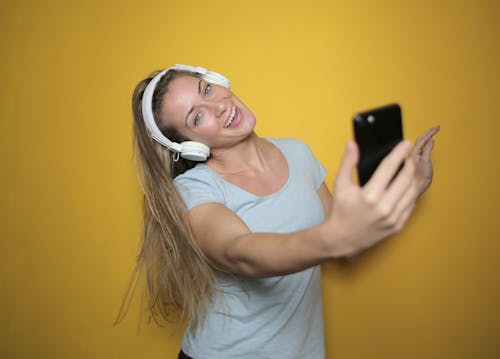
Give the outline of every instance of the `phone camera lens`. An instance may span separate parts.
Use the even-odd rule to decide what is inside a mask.
[[[367,118],[367,120],[369,124],[373,124],[375,121],[375,117],[373,115],[369,115]]]

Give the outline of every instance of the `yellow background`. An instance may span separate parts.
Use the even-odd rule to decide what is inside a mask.
[[[350,119],[353,112],[394,101],[402,104],[406,137],[413,139],[432,125],[441,124],[434,153],[435,181],[404,231],[351,263],[328,263],[323,269],[327,358],[500,358],[499,210],[498,167],[499,121],[499,3],[494,1],[269,1],[101,1],[25,1],[3,0],[0,4],[0,160],[2,197],[0,201],[0,358],[174,358],[181,335],[175,325],[164,328],[144,325],[137,336],[138,300],[133,303],[129,316],[118,327],[111,327],[137,253],[141,229],[141,198],[133,167],[131,144],[131,94],[136,83],[151,71],[176,63],[199,65],[223,73],[232,80],[234,90],[257,115],[259,135],[300,138],[308,143],[329,171],[329,184],[333,179],[346,141],[352,137]]]

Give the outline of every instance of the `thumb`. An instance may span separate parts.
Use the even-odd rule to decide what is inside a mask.
[[[336,189],[341,188],[345,186],[353,184],[352,178],[354,170],[358,161],[359,157],[359,151],[357,145],[354,141],[350,140],[347,144],[344,154],[342,158],[340,167],[336,178],[335,185],[334,185]]]

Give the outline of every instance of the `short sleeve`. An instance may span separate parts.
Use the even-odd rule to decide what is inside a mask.
[[[320,186],[321,186],[325,179],[327,174],[327,170],[325,168],[315,156],[314,154],[308,145],[304,143],[305,150],[306,154],[308,157],[308,163],[310,163],[311,167],[311,172],[313,176],[315,185],[318,190]]]
[[[174,180],[174,185],[179,192],[188,210],[202,204],[212,202],[224,204],[225,202],[220,182],[217,177],[208,169],[203,167],[202,165],[199,165],[194,168],[178,176]]]

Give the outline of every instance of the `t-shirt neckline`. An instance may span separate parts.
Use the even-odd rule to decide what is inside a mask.
[[[283,148],[279,146],[278,142],[274,139],[263,137],[263,139],[267,140],[277,148],[285,159],[288,169],[288,177],[286,181],[281,188],[274,192],[266,195],[260,196],[250,192],[242,188],[237,185],[226,180],[215,171],[207,165],[203,163],[199,164],[199,165],[204,167],[217,176],[217,178],[225,184],[242,192],[254,198],[263,199],[267,199],[279,196],[280,194],[284,192],[289,185],[292,175],[292,168],[291,163],[286,153]]]

